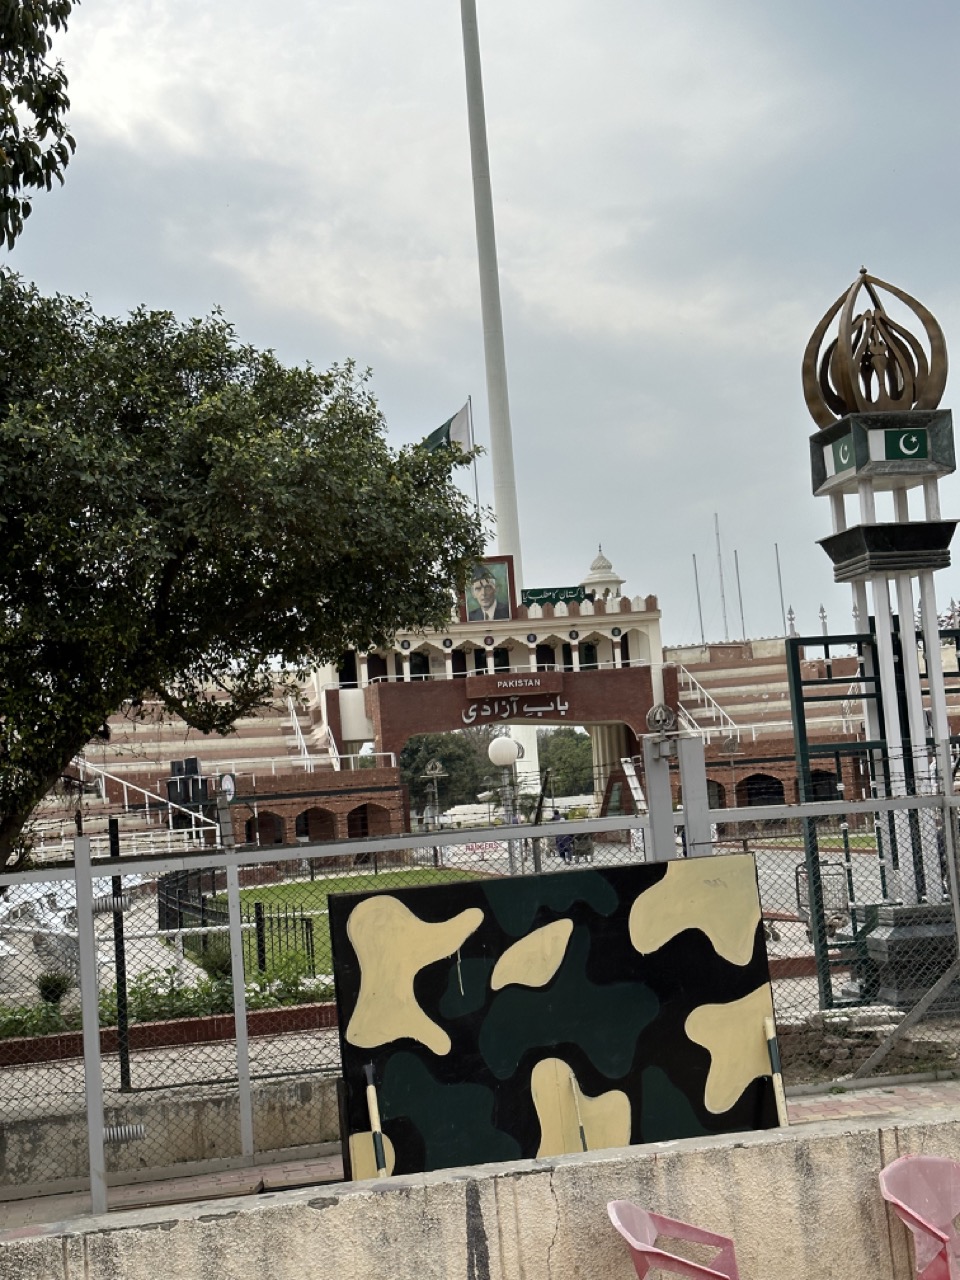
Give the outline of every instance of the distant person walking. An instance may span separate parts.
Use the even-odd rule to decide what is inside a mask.
[[[556,851],[558,856],[565,862],[570,862],[573,856],[574,836],[565,834],[556,838]],[[553,821],[566,821],[565,816],[560,814],[558,810],[554,810]]]

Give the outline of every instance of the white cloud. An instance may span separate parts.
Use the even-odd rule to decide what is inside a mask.
[[[459,34],[449,12],[434,4],[429,22],[389,5],[274,6],[267,24],[261,4],[115,3],[77,13],[69,52],[77,131],[89,129],[155,160],[161,150],[195,161],[227,155],[239,166],[269,163],[290,174],[250,245],[246,227],[219,223],[214,259],[238,273],[261,299],[297,308],[342,328],[348,339],[383,329],[387,350],[418,352],[439,316],[476,308],[476,292]],[[667,24],[652,5],[614,6],[612,32],[576,4],[557,8],[545,33],[542,6],[511,12],[506,39],[485,10],[484,44],[489,43],[491,126],[504,279],[533,317],[550,326],[622,337],[658,330],[696,337],[723,335],[737,310],[736,285],[715,269],[680,286],[652,277],[639,262],[644,251],[654,255],[670,210],[690,183],[729,188],[738,171],[788,147],[794,130],[781,127],[799,92],[771,69],[769,51],[703,3]],[[530,77],[529,55],[540,47],[549,51]],[[429,67],[439,72],[432,83],[415,74]]]
[[[960,323],[952,277],[957,179],[949,163],[957,94],[953,63],[960,9],[919,5],[910,22],[923,57],[907,60],[889,33],[894,0],[875,0],[868,25],[861,8],[823,0],[785,7],[758,0],[691,0],[665,7],[659,0],[484,0],[479,10],[527,573],[559,582],[586,568],[598,536],[633,590],[659,592],[670,619],[689,617],[691,551],[711,554],[713,511],[718,509],[748,579],[778,539],[790,598],[812,623],[821,597],[831,611],[829,565],[814,541],[829,521],[810,496],[799,364],[808,331],[862,262],[931,304],[951,337]],[[223,300],[243,332],[296,357],[351,354],[373,365],[396,440],[420,435],[472,389],[483,434],[483,367],[459,15],[455,0],[273,0],[86,0],[58,49],[67,64],[79,150],[63,191],[41,199],[14,262],[48,288],[86,289],[120,307],[144,301],[193,314]],[[780,605],[760,588],[747,616],[771,631]],[[946,486],[944,510],[960,509],[960,480]]]

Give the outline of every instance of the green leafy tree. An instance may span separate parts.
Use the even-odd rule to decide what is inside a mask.
[[[590,794],[593,790],[593,763],[591,742],[588,735],[575,729],[563,727],[551,730],[544,730],[538,733],[538,751],[541,773],[547,769],[551,770],[550,790],[554,794],[568,796]]]
[[[426,775],[428,762],[439,760],[446,776],[437,779],[437,792],[441,811],[455,805],[477,803],[477,794],[499,784],[487,754],[487,748],[495,732],[485,727],[450,732],[417,735],[409,740],[400,755],[398,762],[402,781],[408,788],[412,808],[422,810],[433,798],[433,784]]]
[[[309,663],[334,660],[349,646],[387,645],[396,630],[444,626],[466,567],[482,554],[483,536],[470,504],[451,481],[452,469],[469,459],[460,451],[388,448],[379,410],[363,378],[349,364],[326,371],[283,367],[273,354],[242,345],[220,315],[180,325],[170,313],[139,310],[126,319],[99,318],[85,301],[43,297],[11,275],[0,274],[0,865],[21,859],[20,832],[31,810],[113,711],[151,696],[199,730],[223,732],[273,693],[280,671],[302,672]]]
[[[32,207],[26,192],[51,188],[54,178],[63,183],[63,174],[75,149],[75,141],[67,130],[65,117],[69,104],[66,75],[60,61],[51,61],[52,33],[64,30],[76,0],[0,0],[0,237],[12,248]]]

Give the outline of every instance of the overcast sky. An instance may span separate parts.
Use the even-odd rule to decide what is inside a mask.
[[[747,633],[781,633],[774,544],[779,543],[785,595],[804,631],[818,630],[821,601],[835,630],[849,626],[849,598],[814,539],[829,533],[829,503],[811,497],[807,440],[814,427],[802,402],[799,367],[808,333],[862,265],[921,298],[939,318],[956,358],[960,358],[957,232],[960,10],[955,0],[807,0],[799,5],[758,0],[478,0],[526,586],[570,585],[584,576],[600,542],[632,593],[659,595],[667,641],[699,640],[691,555],[698,555],[707,639],[723,639],[713,517],[720,514],[730,636],[741,634],[732,552],[738,551]],[[349,356],[370,367],[393,443],[421,439],[473,395],[479,442],[488,440],[459,4],[450,0],[83,0],[58,48],[68,71],[78,149],[63,189],[41,197],[10,264],[45,290],[89,295],[98,311],[121,313],[141,303],[189,317],[221,305],[244,339],[274,348],[285,361],[326,365]],[[944,483],[944,516],[960,515],[960,480]],[[939,597],[960,596],[960,571],[939,575]],[[481,499],[493,500],[488,457],[480,462]]]

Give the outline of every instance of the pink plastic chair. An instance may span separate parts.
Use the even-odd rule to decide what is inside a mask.
[[[960,1280],[960,1236],[952,1222],[960,1212],[960,1164],[946,1158],[906,1155],[892,1162],[879,1175],[882,1195],[913,1234],[917,1280]]]
[[[637,1275],[642,1280],[651,1269],[673,1272],[697,1280],[739,1280],[733,1241],[729,1238],[643,1209],[627,1200],[610,1201],[607,1206],[610,1219],[629,1247]],[[660,1235],[713,1246],[719,1250],[709,1265],[695,1263],[657,1248],[656,1241]]]

